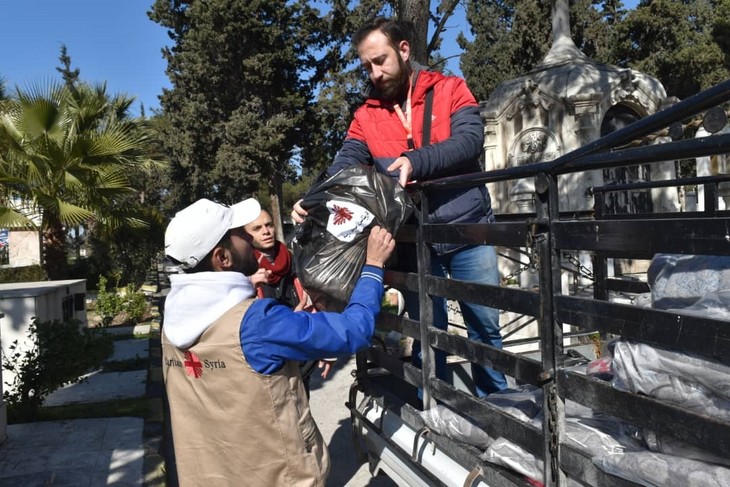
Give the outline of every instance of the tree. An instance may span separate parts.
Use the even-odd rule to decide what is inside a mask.
[[[458,43],[465,51],[461,58],[461,69],[477,99],[485,101],[499,84],[530,71],[544,58],[551,46],[552,32],[552,2],[537,0],[491,0],[479,1],[473,0],[468,3],[467,16],[473,37],[471,42],[463,35],[458,38]],[[617,60],[613,50],[615,43],[616,27],[622,20],[625,12],[621,0],[577,0],[572,2],[570,12],[571,36],[577,47],[597,62],[612,63]]]
[[[72,61],[70,55],[68,54],[66,44],[61,44],[59,60],[63,66],[55,68],[61,74],[66,86],[73,90],[76,84],[79,80],[80,72],[79,68],[71,69],[71,63]]]
[[[144,120],[128,118],[128,110],[134,100],[123,95],[109,96],[104,83],[94,86],[78,82],[72,91],[68,85],[51,84],[24,89],[19,88],[0,106],[0,187],[4,193],[0,203],[0,227],[36,226],[32,216],[40,214],[44,267],[50,279],[66,279],[68,270],[66,243],[66,228],[90,222],[108,228],[145,226],[136,208],[128,206],[124,198],[135,193],[129,182],[129,175],[146,170],[158,163],[147,156],[148,131]]]
[[[278,207],[282,181],[290,176],[290,161],[296,148],[304,144],[309,132],[304,125],[312,96],[311,85],[303,81],[302,74],[313,65],[308,49],[318,39],[323,27],[317,12],[304,0],[251,1],[247,0],[211,0],[206,2],[157,0],[149,15],[152,20],[167,28],[175,44],[164,51],[172,88],[162,93],[161,106],[169,125],[163,141],[172,164],[171,178],[176,184],[170,188],[171,201],[177,209],[204,196],[230,205],[254,193],[260,185],[270,189],[273,216],[280,222]]]
[[[668,0],[660,2],[642,1],[634,11],[629,12],[625,21],[619,25],[617,39],[621,40],[616,49],[621,65],[629,66],[657,77],[664,85],[669,95],[685,98],[730,77],[730,72],[724,62],[726,53],[713,37],[713,27],[722,24],[723,1],[707,0],[686,1],[680,0]]]

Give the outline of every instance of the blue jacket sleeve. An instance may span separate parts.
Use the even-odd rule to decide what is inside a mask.
[[[366,144],[360,140],[349,138],[344,141],[342,146],[335,157],[332,165],[327,170],[327,176],[332,176],[340,170],[354,165],[361,164],[372,165],[373,161],[372,156]]]
[[[482,149],[484,137],[484,127],[477,106],[468,106],[460,109],[451,115],[451,136],[442,142],[425,146],[414,151],[410,151],[403,154],[411,161],[413,168],[412,178],[416,180],[429,180],[452,175],[476,172],[480,169],[475,162],[480,156]]]
[[[342,313],[323,312],[311,313],[302,311],[296,312],[272,299],[259,299],[254,302],[245,314],[241,324],[240,334],[242,350],[248,362],[255,371],[265,374],[270,374],[279,370],[287,360],[314,360],[343,353],[353,353],[369,345],[374,331],[375,319],[380,310],[383,293],[383,269],[371,266],[364,266],[360,277],[357,282],[348,305]]]

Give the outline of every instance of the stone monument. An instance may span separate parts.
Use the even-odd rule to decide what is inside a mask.
[[[485,122],[485,170],[493,170],[552,160],[592,141],[635,120],[656,112],[676,100],[667,98],[664,87],[657,79],[631,69],[596,63],[577,48],[570,35],[568,0],[553,0],[552,45],[545,57],[533,70],[520,77],[501,83],[480,108]],[[559,183],[561,187],[560,211],[591,210],[594,204],[589,189],[612,182],[633,182],[647,180],[670,179],[674,177],[674,160],[660,167],[638,166],[630,171],[597,170],[586,174],[561,176]],[[531,209],[534,189],[532,181],[525,180],[511,183],[490,183],[489,188],[498,214]],[[641,211],[677,208],[676,190],[648,192]],[[620,200],[616,197],[608,202],[616,212],[627,211],[638,199],[626,197]]]

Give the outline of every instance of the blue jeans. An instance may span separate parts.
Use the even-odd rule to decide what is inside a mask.
[[[479,245],[466,247],[444,255],[431,254],[431,274],[438,277],[449,277],[459,280],[483,284],[499,285],[499,276],[496,252],[492,246]],[[473,340],[487,344],[497,348],[502,348],[502,339],[499,328],[499,310],[485,306],[459,301],[459,306],[466,324],[468,337]],[[477,396],[481,397],[507,388],[507,383],[503,373],[482,365],[472,363],[472,377],[475,383]],[[446,298],[432,297],[433,306],[433,326],[446,331],[448,321]],[[413,292],[405,292],[404,298],[409,317],[419,320],[418,294]],[[435,348],[435,365],[437,378],[443,379],[447,378],[446,352]],[[419,340],[413,343],[413,363],[419,367],[421,366],[421,349]]]

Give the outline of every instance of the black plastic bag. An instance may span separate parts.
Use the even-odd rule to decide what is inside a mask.
[[[304,197],[301,206],[308,211],[308,216],[298,228],[290,246],[297,275],[318,310],[341,311],[346,305],[366,259],[367,241],[371,228],[376,225],[387,228],[394,236],[413,210],[410,198],[396,180],[378,172],[371,166],[358,165],[340,171],[331,177],[314,185]]]

